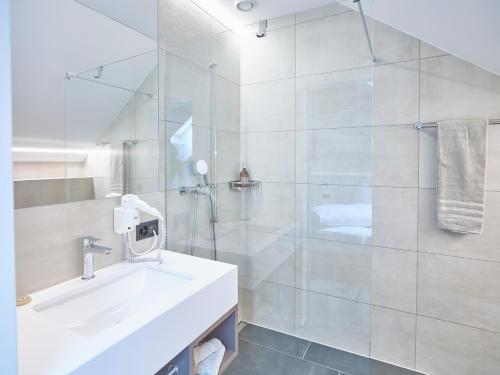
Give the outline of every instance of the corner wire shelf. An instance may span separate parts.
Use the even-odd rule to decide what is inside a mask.
[[[261,181],[252,180],[246,181],[234,180],[236,181],[230,181],[228,182],[230,189],[235,191],[244,192],[249,190],[253,190],[260,189],[261,185]]]

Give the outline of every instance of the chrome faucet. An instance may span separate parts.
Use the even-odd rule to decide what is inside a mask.
[[[95,277],[94,270],[94,254],[98,253],[107,255],[111,252],[112,248],[98,245],[95,243],[101,239],[90,236],[81,239],[81,244],[83,256],[83,270],[82,279],[86,280],[91,279]]]

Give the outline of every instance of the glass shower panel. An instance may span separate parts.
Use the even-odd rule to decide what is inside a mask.
[[[309,20],[297,26],[297,69],[300,73],[296,80],[296,225],[295,334],[315,342],[366,356],[370,355],[371,313],[371,258],[373,179],[372,123],[373,77],[372,62],[360,13],[339,3],[323,8],[328,17]],[[305,42],[313,36],[322,42],[312,47]],[[368,27],[371,35],[372,22],[368,19]],[[370,8],[367,1],[363,1],[364,8]],[[304,65],[306,59],[314,64]]]
[[[130,58],[99,66],[78,74],[69,73],[65,82],[65,125],[67,192],[67,201],[75,200],[74,194],[80,194],[82,190],[75,186],[75,181],[86,180],[91,181],[89,199],[114,197],[129,193],[139,193],[156,192],[159,188],[159,170],[160,148],[158,125],[158,51],[152,50]],[[75,151],[82,150],[81,154]]]
[[[238,217],[239,204],[228,190],[226,182],[235,178],[239,165],[239,62],[237,58],[239,45],[231,32],[192,2],[180,1],[159,1],[160,22],[161,72],[163,113],[161,125],[164,130],[165,154],[165,175],[167,222],[169,237],[168,249],[203,257],[214,258],[217,245],[217,255],[225,253],[230,241],[226,236],[234,233],[233,219]],[[205,160],[208,165],[208,172],[205,177],[197,174],[193,169],[193,163],[197,160]],[[216,235],[214,242],[214,226]]]

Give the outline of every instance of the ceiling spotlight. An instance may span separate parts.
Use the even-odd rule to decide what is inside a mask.
[[[255,5],[257,5],[255,0],[234,0],[234,2],[233,3],[235,8],[243,12],[248,12],[257,6]]]

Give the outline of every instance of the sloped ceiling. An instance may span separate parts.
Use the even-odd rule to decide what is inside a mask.
[[[63,147],[65,139],[65,105],[73,99],[73,105],[78,100],[85,104],[86,98],[96,104],[92,107],[84,107],[77,115],[81,124],[87,124],[79,130],[77,142],[87,143],[96,142],[129,99],[133,93],[92,88],[92,84],[84,85],[82,81],[79,88],[75,78],[69,81],[64,79],[66,72],[79,72],[145,53],[155,49],[157,44],[155,40],[72,0],[17,0],[12,2],[12,44],[14,147]],[[153,67],[149,65],[142,69],[133,65],[123,73],[115,84],[136,90]],[[113,76],[110,70],[105,69],[104,78]],[[74,112],[79,108],[74,106]]]
[[[500,13],[500,0],[494,0],[390,0],[374,0],[374,18],[395,28],[407,33],[447,52],[494,73],[500,74],[500,31],[499,27]]]

